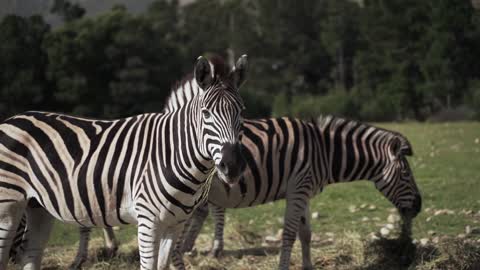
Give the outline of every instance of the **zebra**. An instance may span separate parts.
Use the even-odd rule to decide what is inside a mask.
[[[56,113],[32,111],[16,115],[4,121],[0,126],[0,270],[6,269],[11,245],[22,216],[26,213],[27,223],[19,261],[22,269],[40,269],[42,255],[53,223],[53,218],[82,227],[105,227],[134,223],[138,224],[138,237],[141,269],[166,269],[174,246],[184,224],[195,208],[206,198],[211,181],[206,181],[215,169],[219,178],[229,184],[235,184],[245,167],[245,161],[240,151],[239,138],[244,105],[238,91],[246,76],[247,58],[245,54],[237,61],[234,69],[227,74],[214,73],[205,57],[199,57],[194,68],[194,83],[201,91],[175,110],[162,113],[149,113],[116,120],[96,120]]]

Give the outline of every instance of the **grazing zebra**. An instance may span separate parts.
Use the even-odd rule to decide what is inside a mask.
[[[247,168],[239,183],[233,186],[225,185],[217,180],[213,181],[208,199],[213,212],[215,231],[212,254],[217,257],[223,250],[223,232],[225,208],[240,208],[254,206],[281,199],[287,199],[279,269],[288,269],[292,247],[298,232],[302,250],[303,269],[313,269],[310,256],[310,245],[311,235],[309,207],[309,199],[321,192],[327,184],[365,179],[371,180],[379,191],[399,209],[404,221],[403,233],[409,235],[411,220],[421,211],[421,197],[407,160],[406,156],[412,155],[411,145],[405,137],[398,133],[351,120],[331,116],[327,116],[309,122],[288,118],[249,120],[244,120],[244,131],[241,141],[244,147],[244,153],[247,163]],[[188,233],[185,237],[183,251],[190,251],[208,213],[208,205],[195,209]]]
[[[209,63],[203,56],[198,59],[194,70],[195,84],[203,90],[175,110],[163,113],[150,113],[112,121],[87,119],[54,113],[40,112],[27,112],[10,118],[0,125],[0,270],[6,269],[11,244],[23,215],[27,214],[27,227],[19,260],[22,269],[40,269],[41,259],[53,222],[52,216],[64,222],[86,227],[108,227],[122,224],[137,223],[141,269],[166,269],[177,238],[195,207],[207,197],[209,186],[207,177],[215,167],[218,177],[230,184],[235,184],[245,166],[238,142],[241,124],[242,101],[237,90],[245,78],[247,61],[244,55],[237,62],[234,70],[226,74],[213,73]]]

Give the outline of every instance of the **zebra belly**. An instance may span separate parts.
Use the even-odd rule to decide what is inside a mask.
[[[266,182],[264,181],[259,185],[255,183],[254,178],[246,175],[241,184],[237,184],[229,187],[220,180],[216,178],[213,180],[209,195],[209,203],[226,208],[244,208],[267,203],[285,198],[286,187],[284,183],[279,183],[281,187],[275,186],[268,187]]]

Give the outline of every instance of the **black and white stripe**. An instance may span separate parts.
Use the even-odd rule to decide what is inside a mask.
[[[281,199],[287,199],[279,269],[288,269],[291,251],[297,232],[302,245],[303,269],[312,269],[310,254],[310,242],[311,234],[309,216],[309,199],[321,192],[326,185],[339,182],[348,182],[356,180],[371,180],[379,191],[395,205],[408,223],[421,209],[421,198],[406,157],[412,154],[410,143],[401,134],[354,121],[330,116],[326,116],[310,122],[287,118],[252,120],[245,120],[242,141],[247,168],[239,184],[232,187],[217,181],[213,182],[209,198],[215,224],[215,237],[212,253],[217,256],[223,249],[223,232],[225,208],[238,208],[254,206]],[[184,251],[191,250],[202,224],[208,213],[206,205],[196,210],[200,212],[192,216],[191,226],[186,237]]]
[[[0,243],[0,269],[6,269],[11,244],[22,217],[26,212],[27,224],[22,251],[19,261],[23,269],[40,269],[41,259],[54,217],[64,222],[86,227],[109,227],[122,224],[138,223],[138,235],[141,263],[141,269],[166,269],[171,252],[185,222],[209,190],[204,182],[214,166],[224,171],[223,180],[232,181],[238,178],[243,158],[232,150],[238,145],[243,105],[237,90],[243,79],[246,65],[246,57],[241,57],[236,70],[223,77],[213,73],[207,60],[199,57],[195,69],[195,81],[204,91],[193,97],[175,110],[163,113],[150,113],[112,121],[89,119],[48,112],[27,112],[10,118],[0,125]]]

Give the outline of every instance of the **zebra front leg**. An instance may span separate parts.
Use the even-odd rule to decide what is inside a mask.
[[[209,212],[208,203],[204,203],[204,204],[198,207],[193,213],[190,219],[189,225],[186,225],[186,229],[183,238],[185,239],[183,245],[182,249],[182,253],[189,252],[193,250],[194,244],[198,236],[207,217]]]
[[[311,252],[310,248],[311,238],[311,234],[310,215],[309,206],[308,202],[307,202],[304,213],[300,218],[299,233],[299,238],[301,243],[302,251],[302,262],[303,266],[302,269],[305,270],[312,270],[313,266],[311,260]]]
[[[211,256],[218,258],[219,257],[223,254],[224,248],[224,232],[225,212],[225,208],[220,207],[213,205],[211,206],[215,227],[214,238],[213,247],[211,252]]]
[[[80,239],[76,257],[69,267],[70,270],[74,270],[81,269],[83,263],[87,261],[88,257],[88,249],[91,230],[91,228],[85,227],[80,227],[79,231]]]
[[[166,229],[162,230],[159,236],[158,260],[157,267],[158,270],[168,269],[169,267],[170,257],[175,257],[175,262],[177,269],[184,269],[183,261],[182,257],[182,253],[180,253],[181,243],[181,235],[185,224],[181,223],[176,225],[175,227],[167,227]],[[177,248],[175,252],[173,251]]]
[[[289,269],[292,247],[296,239],[296,235],[299,227],[300,218],[305,212],[306,203],[305,199],[301,198],[289,199],[287,196],[287,203],[284,220],[284,224],[282,238],[282,245],[280,257],[279,269],[284,270]]]
[[[5,270],[9,261],[10,249],[13,239],[16,237],[17,229],[24,214],[27,203],[25,202],[20,202],[13,200],[2,199],[0,203],[0,270]]]
[[[106,251],[106,256],[109,258],[111,258],[115,256],[118,250],[118,242],[116,238],[112,227],[107,227],[103,229],[104,234],[104,238]]]
[[[141,270],[155,270],[157,265],[158,255],[159,231],[159,226],[154,217],[140,216],[138,218],[138,243],[140,260]]]
[[[49,238],[50,233],[53,226],[53,218],[44,208],[38,207],[27,207],[27,230],[25,234],[24,249],[21,255],[20,264],[23,270],[40,270],[43,253]]]

